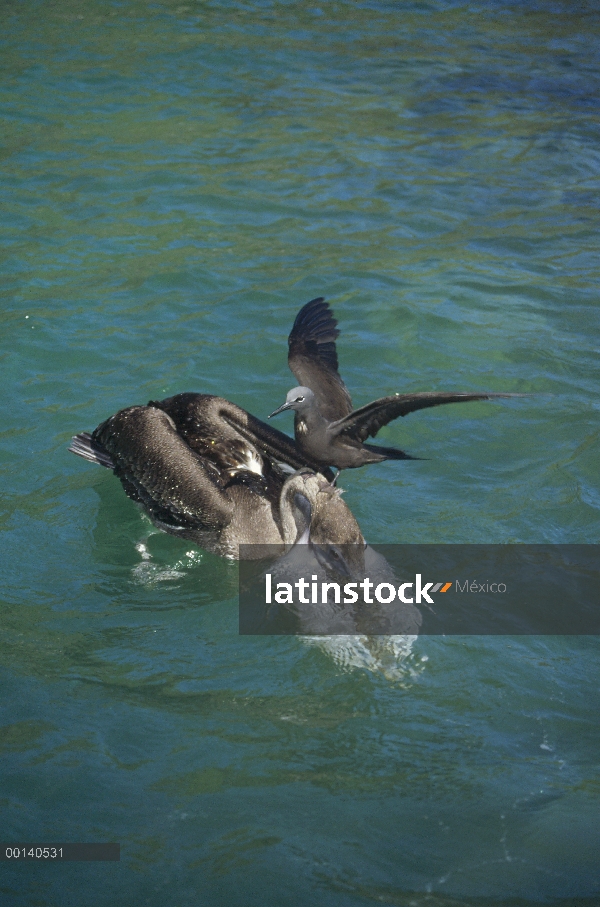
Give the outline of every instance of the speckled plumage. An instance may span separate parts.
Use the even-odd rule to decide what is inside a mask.
[[[223,398],[191,393],[121,410],[101,424],[91,435],[83,433],[74,438],[70,450],[80,456],[114,470],[129,497],[141,505],[156,525],[166,531],[190,540],[215,553],[238,557],[238,545],[294,544],[300,531],[292,496],[299,492],[307,498],[311,509],[310,535],[316,543],[362,543],[362,536],[351,512],[325,479],[310,472],[292,440]],[[290,476],[289,470],[305,469]]]

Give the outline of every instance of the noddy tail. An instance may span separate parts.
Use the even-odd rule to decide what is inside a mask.
[[[393,448],[377,445],[367,444],[363,444],[363,448],[391,460],[420,460],[424,458],[412,456],[401,450]]]

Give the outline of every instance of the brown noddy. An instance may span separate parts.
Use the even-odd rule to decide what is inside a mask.
[[[445,404],[521,396],[513,393],[472,393],[426,392],[386,396],[354,410],[349,392],[339,374],[336,341],[340,333],[329,305],[320,297],[309,302],[300,310],[288,339],[288,365],[301,385],[288,392],[286,402],[272,413],[269,418],[287,410],[294,410],[295,439],[299,451],[321,470],[332,466],[339,470],[357,467],[390,459],[417,459],[399,449],[364,443],[367,438],[375,436],[381,428],[397,418],[418,410]]]

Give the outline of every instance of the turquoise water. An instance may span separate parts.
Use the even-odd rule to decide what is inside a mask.
[[[119,841],[120,864],[1,865],[0,894],[9,905],[298,905],[434,907],[553,904],[586,907],[599,903],[598,641],[592,637],[420,638],[406,653],[379,653],[370,661],[293,639],[237,637],[236,566],[154,531],[111,475],[66,453],[71,434],[93,427],[121,407],[189,390],[223,395],[264,419],[294,383],[286,364],[286,338],[297,309],[315,295],[327,296],[340,322],[339,363],[356,405],[397,390],[532,391],[531,398],[419,412],[385,428],[378,437],[426,460],[383,464],[343,474],[346,498],[369,542],[599,542],[598,391],[600,16],[596,4],[557,2],[215,2],[20,2],[2,6],[1,51],[2,425],[2,716],[0,720],[2,837],[7,841]]]

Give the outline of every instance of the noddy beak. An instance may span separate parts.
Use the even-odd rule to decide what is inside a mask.
[[[282,412],[292,408],[290,404],[286,402],[272,413],[268,416],[269,419],[273,417]]]

